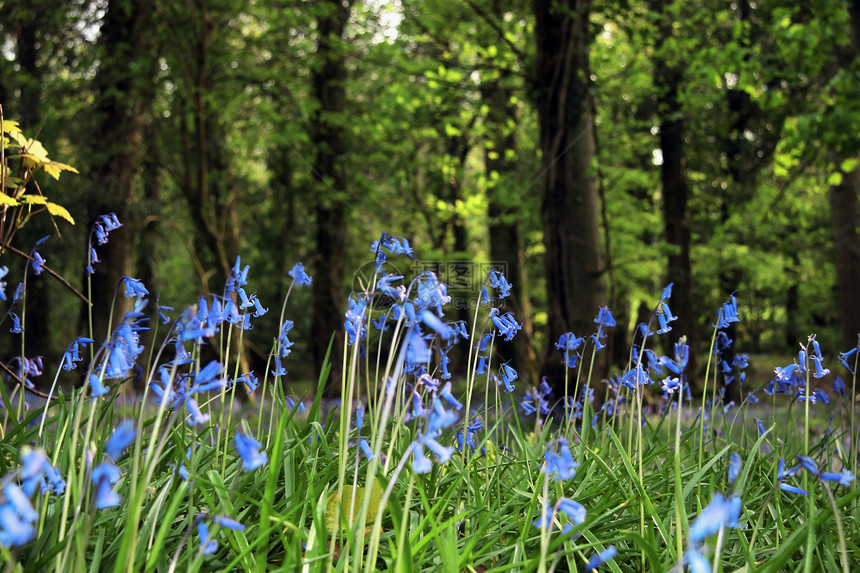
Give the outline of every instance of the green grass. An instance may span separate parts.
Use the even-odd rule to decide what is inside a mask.
[[[860,490],[854,482],[844,488],[806,474],[784,481],[810,490],[808,497],[779,490],[776,471],[780,458],[795,467],[795,454],[809,454],[824,470],[857,472],[856,426],[849,399],[831,395],[831,404],[789,403],[761,395],[761,403],[723,412],[720,405],[704,420],[698,397],[660,415],[642,415],[640,393],[621,387],[627,406],[593,427],[524,415],[513,397],[473,367],[458,401],[473,407],[469,419],[481,419],[474,452],[455,451],[447,464],[434,460],[428,473],[413,471],[412,442],[428,431],[428,417],[411,418],[413,376],[404,373],[408,343],[401,317],[384,340],[367,342],[368,357],[360,359],[356,345],[346,347],[342,377],[343,410],[321,400],[319,391],[300,408],[290,406],[279,379],[266,376],[252,401],[236,407],[236,387],[196,396],[210,420],[192,427],[185,423],[186,411],[155,400],[148,386],[142,402],[123,402],[120,383],[112,381],[109,395],[93,399],[89,384],[50,403],[43,433],[38,434],[43,409],[9,408],[3,412],[0,464],[5,484],[20,482],[20,457],[34,447],[44,451],[67,483],[63,493],[31,496],[38,517],[34,539],[19,546],[0,548],[7,571],[209,571],[213,570],[284,571],[580,571],[592,555],[613,545],[619,553],[600,568],[609,571],[677,571],[693,546],[719,571],[852,571],[860,567]],[[91,470],[105,459],[105,446],[116,426],[125,418],[134,420],[138,437],[116,462],[122,474],[114,489],[123,499],[117,506],[97,510]],[[738,528],[720,528],[698,545],[689,540],[690,527],[718,493],[739,495],[742,501]],[[543,472],[545,451],[560,437],[566,437],[578,467],[574,478],[556,482]],[[552,529],[534,526],[547,502],[553,506],[562,496],[578,501],[588,510],[586,520],[562,535],[568,517],[555,511]],[[233,440],[237,431],[256,437],[269,461],[247,472]],[[456,445],[456,433],[466,425],[465,407],[437,439],[444,446]],[[191,345],[193,362],[172,370],[171,381],[202,368],[200,346]],[[218,550],[203,555],[197,527],[206,524]],[[733,485],[728,478],[729,457],[737,451],[744,465]],[[230,337],[242,334],[225,323],[219,335],[220,349],[231,349]],[[359,436],[352,405],[361,397],[366,414]],[[493,325],[476,313],[472,342]],[[245,525],[242,531],[217,525],[214,517],[229,517]],[[430,409],[434,392],[418,386],[424,407]],[[234,378],[239,370],[224,351],[225,373]],[[355,443],[365,438],[375,457],[369,460]],[[580,363],[588,365],[593,350],[588,346]],[[754,418],[760,418],[767,432],[760,435]],[[478,362],[473,344],[468,364]],[[4,404],[21,404],[6,394]],[[604,384],[590,381],[599,392]]]

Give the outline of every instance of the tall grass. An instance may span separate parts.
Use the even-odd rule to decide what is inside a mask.
[[[851,383],[826,390],[815,382],[825,358],[812,337],[795,364],[779,369],[767,385],[747,391],[742,405],[725,408],[716,376],[699,400],[689,392],[685,340],[677,340],[673,357],[655,351],[671,333],[671,287],[664,290],[623,371],[609,380],[594,379],[593,364],[614,321],[608,309],[596,309],[595,334],[559,340],[558,360],[571,367],[563,382],[573,398],[551,395],[550,386],[524,388],[515,371],[494,353],[496,339],[519,335],[515,317],[500,310],[510,287],[498,272],[487,275],[471,325],[445,322],[446,289],[431,272],[408,280],[382,273],[385,257],[412,255],[406,240],[385,235],[371,247],[379,271],[365,291],[351,294],[345,320],[341,402],[321,399],[330,371],[324,370],[313,396],[293,397],[284,392],[290,345],[290,289],[284,299],[266,373],[244,373],[231,350],[265,308],[244,290],[254,274],[237,263],[223,292],[206,296],[171,321],[146,323],[148,291],[138,281],[124,280],[122,295],[132,298],[133,310],[106,340],[93,343],[89,361],[79,357],[92,335],[71,343],[64,365],[78,369],[57,371],[50,399],[40,406],[20,385],[3,389],[0,519],[0,553],[9,571],[199,571],[203,570],[370,571],[582,571],[593,565],[609,571],[850,571],[858,569],[857,426],[854,419],[857,349],[839,355]],[[734,296],[718,311],[707,377],[718,369],[742,380],[746,359],[723,365],[727,323],[741,319]],[[465,379],[449,376],[446,356],[458,344],[468,348]],[[150,350],[139,347],[141,328],[153,328],[160,343]],[[142,393],[130,400],[126,390],[133,375],[143,377]],[[298,265],[291,272],[296,288],[312,281]],[[67,394],[53,389],[78,378],[85,383]],[[590,389],[607,396],[601,409],[594,411]],[[792,418],[795,402],[803,403],[802,420]],[[24,385],[32,377],[21,364]],[[763,392],[774,397],[754,404]],[[247,391],[254,401],[237,399]]]

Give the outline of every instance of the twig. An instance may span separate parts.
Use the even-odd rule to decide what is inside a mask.
[[[56,279],[72,292],[86,304],[92,306],[92,303],[88,300],[86,296],[73,287],[69,282],[57,273],[45,265],[42,265],[43,270]],[[30,261],[34,260],[30,255],[7,244],[5,247],[0,247],[0,254],[4,248],[17,255]]]
[[[7,374],[17,382],[23,389],[32,393],[40,397],[47,399],[59,399],[59,396],[50,396],[26,385],[22,381],[6,364],[0,361],[0,369],[4,370]]]

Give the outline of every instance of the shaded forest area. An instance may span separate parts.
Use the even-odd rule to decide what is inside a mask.
[[[110,307],[121,276],[134,276],[178,312],[204,292],[220,292],[237,255],[251,267],[250,281],[266,308],[279,309],[294,262],[303,261],[314,280],[311,290],[294,293],[295,346],[287,366],[295,378],[314,376],[336,331],[334,356],[339,356],[348,292],[359,289],[368,245],[384,231],[408,238],[416,253],[413,267],[389,269],[408,276],[429,268],[438,270],[455,302],[446,318],[470,321],[483,273],[501,265],[514,288],[508,303],[526,333],[501,351],[528,384],[562,366],[553,344],[567,330],[586,337],[601,304],[610,306],[617,321],[610,343],[623,364],[635,330],[668,282],[673,282],[674,336],[686,335],[702,368],[718,306],[735,292],[744,317],[735,334],[739,346],[750,353],[791,352],[813,331],[831,356],[856,345],[860,322],[860,243],[857,238],[860,185],[860,7],[848,0],[737,2],[428,0],[400,1],[128,0],[33,0],[0,6],[0,100],[5,118],[45,143],[53,158],[76,167],[81,175],[40,179],[41,191],[69,209],[78,225],[58,224],[60,233],[39,250],[54,269],[83,291],[90,227],[101,214],[115,212],[125,227],[112,234],[93,279],[94,333],[104,338],[110,325]],[[71,340],[88,330],[88,312],[60,284],[42,275],[29,282],[25,321],[26,353],[58,358]],[[261,370],[279,324],[272,311],[250,332],[244,359]],[[37,238],[56,232],[48,217],[35,217],[14,237],[17,248],[28,252]],[[6,253],[10,285],[24,275],[22,261]],[[7,362],[22,351],[18,335],[0,349]]]

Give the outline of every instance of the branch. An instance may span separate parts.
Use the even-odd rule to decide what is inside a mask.
[[[50,396],[35,389],[25,385],[17,375],[4,363],[0,360],[0,369],[4,370],[11,378],[15,380],[17,384],[26,390],[40,397],[47,399],[59,399],[59,396]]]
[[[92,304],[85,296],[76,289],[66,280],[54,271],[46,266],[42,265],[43,270],[56,279],[73,293],[85,303],[91,306]],[[11,246],[7,245],[5,249],[21,257],[26,259],[30,262],[34,260],[30,255]],[[0,249],[1,253],[3,249]]]
[[[522,51],[506,36],[505,32],[494,18],[481,7],[477,5],[471,0],[465,0],[465,3],[492,28],[497,34],[501,40],[505,42],[518,58],[522,64],[528,61],[528,56]]]

